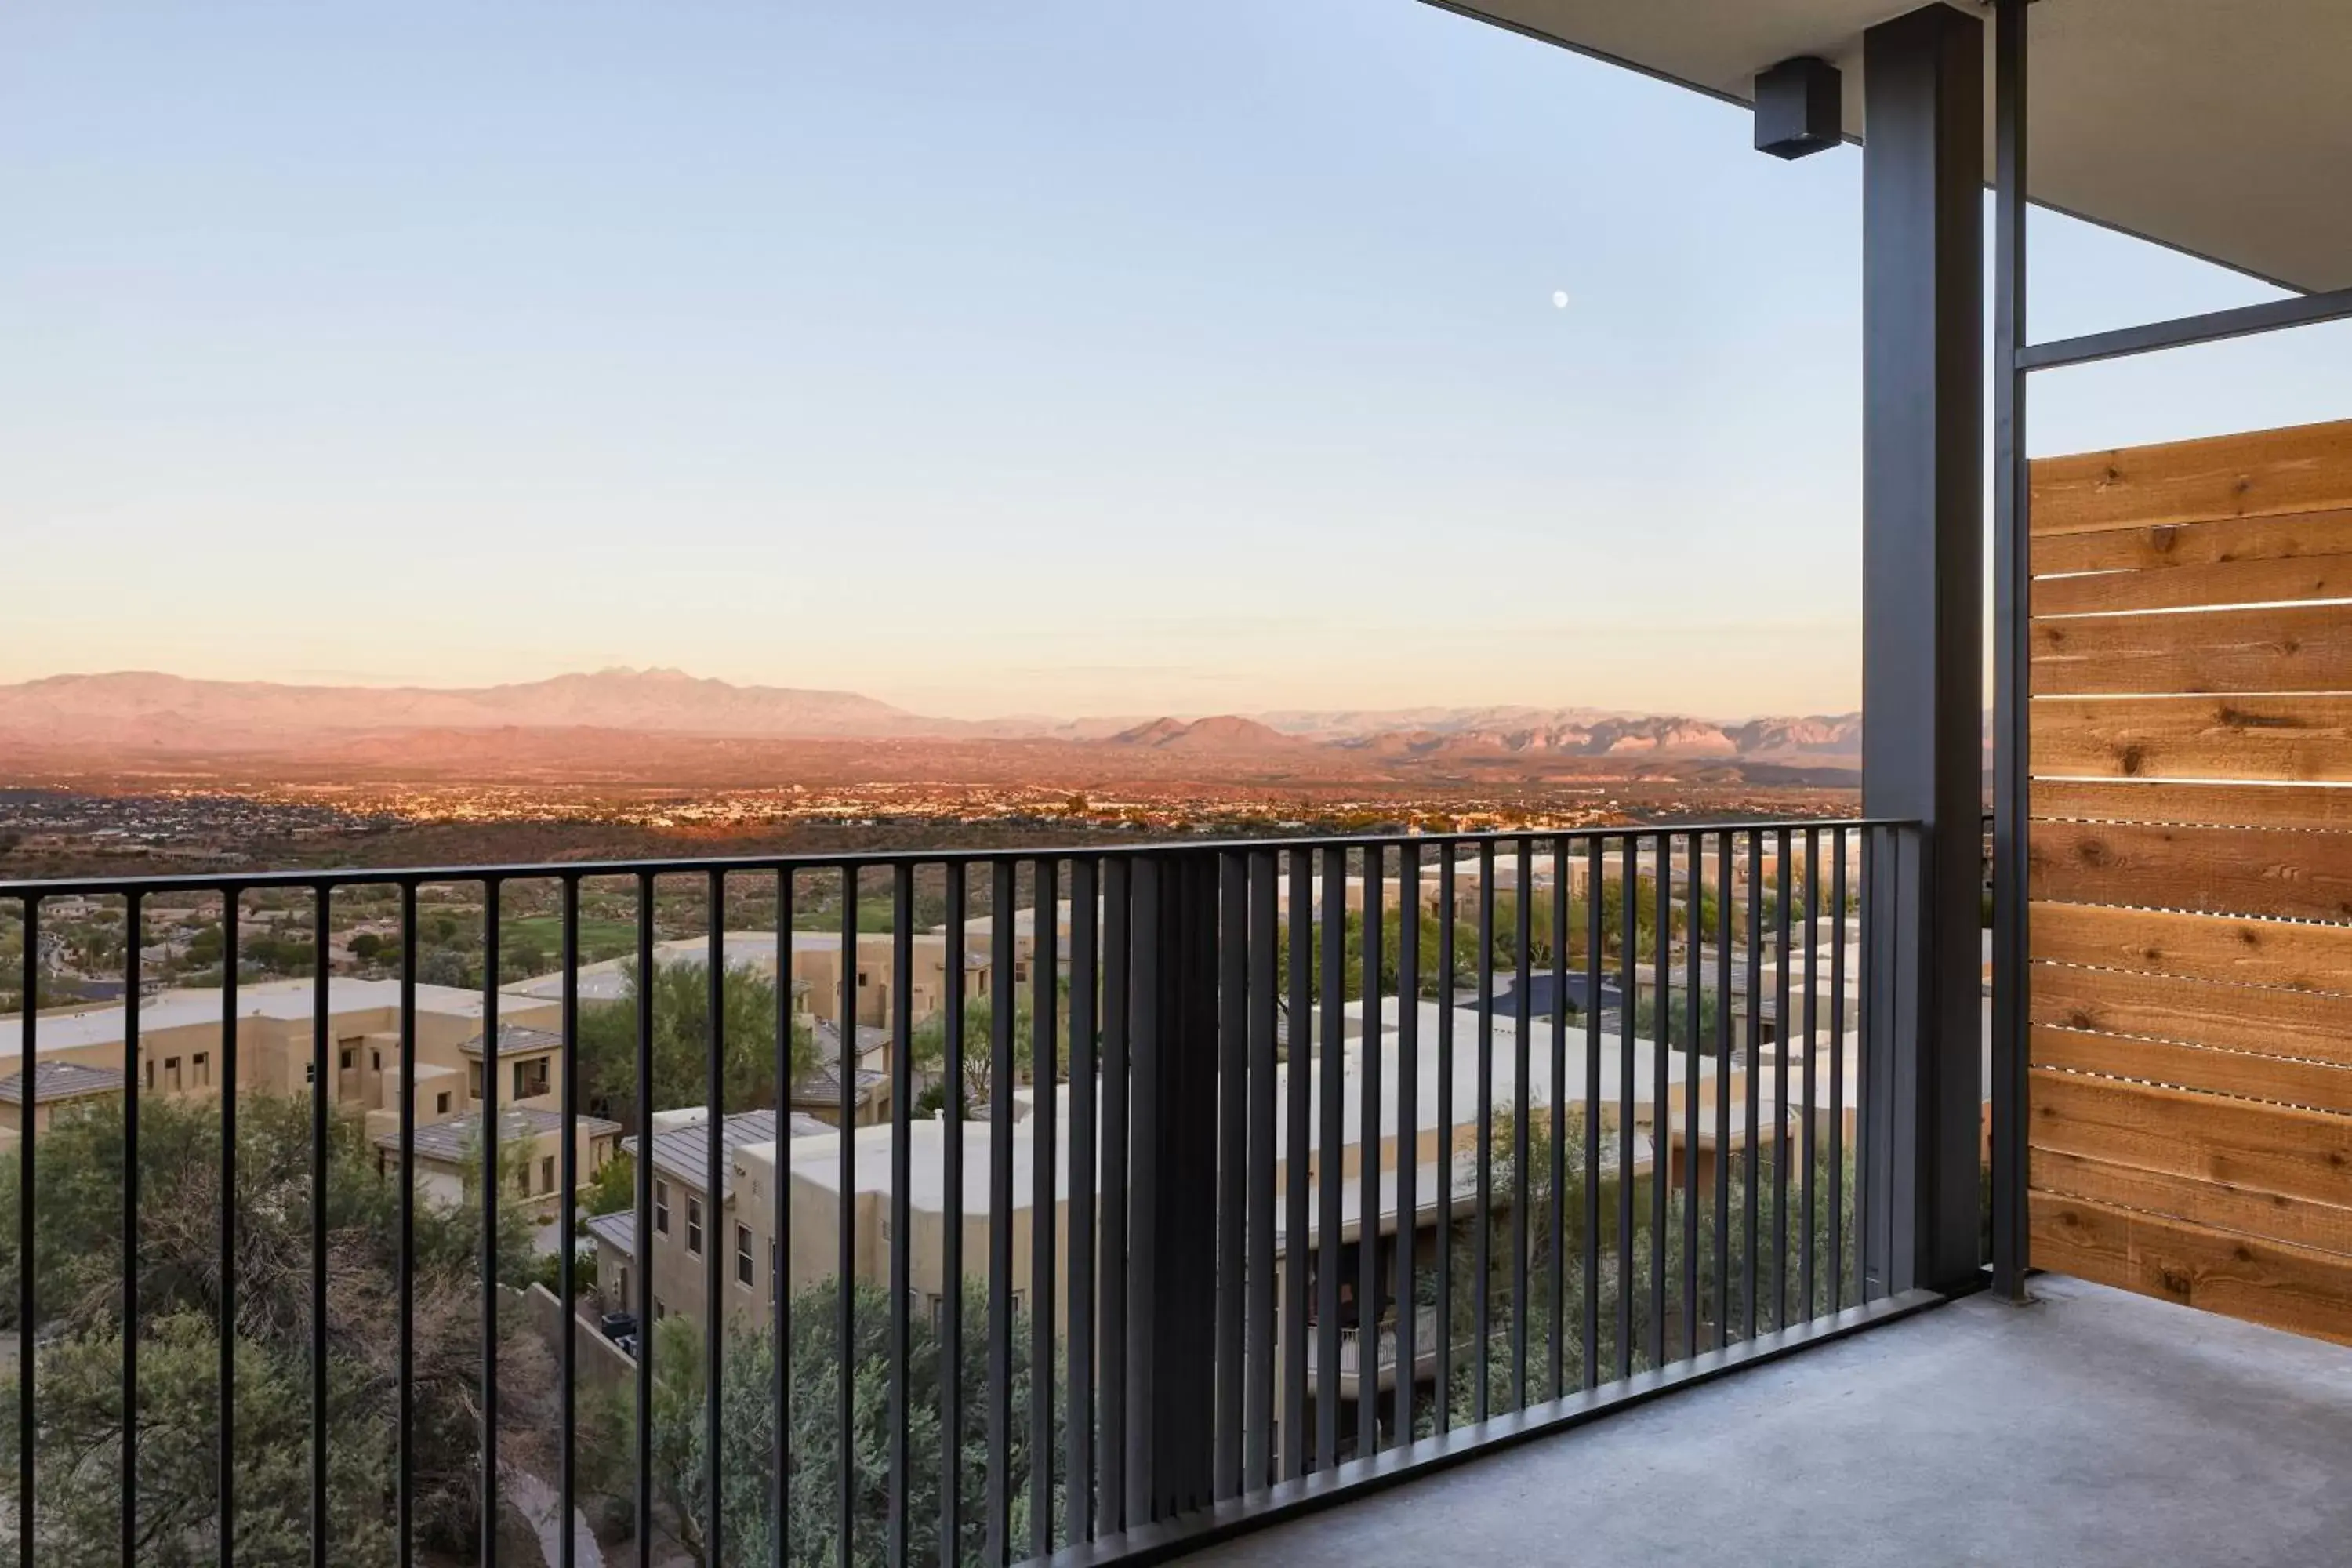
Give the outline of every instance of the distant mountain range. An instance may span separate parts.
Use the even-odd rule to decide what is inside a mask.
[[[1836,772],[1859,766],[1859,714],[1765,718],[1733,722],[1579,708],[1482,707],[1273,711],[1254,716],[942,719],[920,715],[854,692],[732,684],[669,669],[614,669],[476,689],[390,688],[212,681],[147,672],[58,676],[0,688],[0,748],[129,759],[239,753],[393,767],[404,757],[528,754],[552,767],[570,746],[608,760],[635,734],[653,751],[707,751],[721,742],[1056,742],[1150,762],[1155,772],[1191,758],[1225,769],[1258,762],[1280,770],[1408,772],[1423,767],[1540,769],[1559,763],[1751,764]]]

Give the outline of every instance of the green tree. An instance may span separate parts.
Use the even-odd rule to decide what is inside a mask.
[[[656,1109],[707,1104],[709,1015],[707,966],[699,962],[656,965],[653,979],[652,1091]],[[724,1104],[733,1109],[776,1107],[785,1102],[775,1079],[776,987],[772,979],[747,966],[730,965],[722,978],[721,1014]],[[625,994],[617,1003],[583,1008],[580,1023],[580,1086],[586,1103],[595,1113],[635,1126],[641,1117],[636,1097],[637,1020],[640,977],[634,961],[624,963]],[[789,1066],[794,1082],[815,1069],[819,1062],[813,1035],[795,1019],[792,1026]]]
[[[884,1564],[890,1489],[890,1307],[887,1291],[871,1282],[852,1284],[850,1354],[841,1355],[837,1287],[829,1279],[795,1295],[791,1301],[786,1437],[788,1563],[795,1568],[832,1568],[839,1560],[839,1486],[845,1448],[855,1466],[855,1563]],[[764,1563],[774,1560],[774,1346],[768,1332],[736,1331],[728,1336],[721,1372],[723,1561]],[[709,1557],[702,1336],[696,1324],[674,1316],[657,1330],[653,1434],[656,1489],[679,1521],[681,1537],[699,1561]],[[923,1312],[909,1324],[908,1375],[909,1464],[904,1496],[910,1562],[938,1562],[942,1434],[940,1415],[945,1348]],[[987,1339],[987,1290],[983,1281],[967,1279],[960,1373],[961,1528],[958,1561],[977,1562],[985,1556],[991,1468],[988,1447],[989,1377]],[[1035,1390],[1027,1313],[1016,1310],[1010,1326],[1012,1422],[1004,1477],[1013,1499],[1009,1533],[1017,1544],[1029,1540],[1032,1456],[1028,1416]],[[1059,1452],[1061,1414],[1067,1405],[1056,1368],[1047,1373],[1055,1417],[1052,1452]],[[845,1442],[838,1403],[845,1360],[851,1386],[851,1421]],[[1058,1496],[1055,1540],[1061,1541]]]
[[[117,1106],[58,1124],[42,1136],[36,1215],[38,1448],[47,1479],[38,1494],[41,1561],[65,1568],[116,1563],[120,1552],[121,1185],[125,1142]],[[141,1105],[140,1563],[187,1568],[216,1560],[215,1457],[218,1430],[220,1121],[211,1105],[157,1097]],[[247,1095],[239,1101],[236,1326],[238,1562],[273,1568],[308,1562],[310,1211],[310,1104],[300,1098]],[[384,1439],[397,1419],[398,1185],[379,1176],[373,1150],[355,1118],[331,1121],[327,1168],[329,1446],[329,1534],[341,1561],[382,1560],[391,1528],[394,1450]],[[470,1552],[479,1526],[481,1306],[478,1208],[420,1197],[415,1209],[414,1298],[415,1506],[420,1542],[431,1552]],[[500,1462],[546,1474],[555,1436],[551,1359],[518,1311],[499,1314]],[[496,1248],[501,1282],[520,1287],[533,1272],[528,1220],[503,1215]],[[19,1258],[13,1219],[0,1238],[0,1292],[13,1330]],[[0,1385],[0,1465],[15,1466],[16,1388]],[[0,1170],[0,1214],[14,1214],[20,1195],[14,1166]],[[0,1549],[16,1550],[14,1514],[0,1518]],[[590,1433],[592,1450],[612,1448],[608,1434]]]

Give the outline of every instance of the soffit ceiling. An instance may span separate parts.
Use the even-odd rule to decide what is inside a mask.
[[[2352,287],[2352,0],[2042,0],[2031,9],[2030,195],[2038,203],[2196,254],[2295,289]],[[1794,55],[1832,58],[1844,72],[1847,132],[1868,139],[1862,110],[1862,32],[1914,6],[1904,0],[1433,0],[1447,7],[1744,104],[1757,72]],[[1990,166],[1990,11],[1952,0],[1955,8],[1984,18],[1988,57],[1987,170]]]

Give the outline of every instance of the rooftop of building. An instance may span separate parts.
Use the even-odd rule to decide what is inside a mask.
[[[445,1164],[479,1157],[479,1112],[469,1112],[414,1129],[414,1145],[416,1156]],[[556,1111],[530,1108],[510,1108],[500,1112],[500,1141],[510,1142],[562,1133],[564,1119]],[[620,1124],[600,1118],[583,1115],[577,1118],[577,1127],[595,1137],[621,1132]],[[401,1146],[401,1135],[392,1131],[373,1140],[378,1148],[397,1152]]]

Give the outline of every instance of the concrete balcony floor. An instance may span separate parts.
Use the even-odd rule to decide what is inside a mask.
[[[2352,1351],[2056,1277],[2040,1277],[2027,1309],[1975,1297],[1266,1531],[1187,1559],[1224,1568],[1425,1568],[1433,1564],[1788,1564],[2305,1565],[2352,1563]]]

